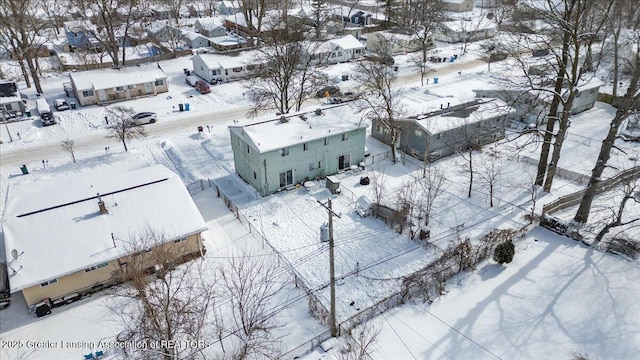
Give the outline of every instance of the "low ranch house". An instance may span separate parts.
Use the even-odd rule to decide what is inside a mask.
[[[511,119],[516,111],[503,101],[498,99],[477,99],[463,103],[455,103],[455,99],[446,99],[426,104],[435,110],[406,118],[397,120],[396,125],[400,132],[399,143],[395,145],[407,154],[425,161],[433,161],[471,147],[480,146],[494,142],[504,137],[504,130],[508,123],[507,119]],[[392,139],[388,127],[379,121],[373,121],[372,128],[372,136],[386,144],[390,144]]]
[[[8,267],[10,291],[14,293],[21,291],[29,307],[48,299],[54,306],[73,301],[102,288],[125,280],[128,267],[148,269],[151,274],[163,266],[153,262],[150,253],[157,248],[168,249],[177,264],[202,254],[201,233],[208,228],[179,176],[164,167],[158,165],[121,173],[103,174],[95,171],[43,182],[30,183],[26,189],[19,183],[13,186],[5,210],[2,226]],[[151,241],[148,235],[151,229],[156,236]]]
[[[350,107],[343,104],[332,108],[319,109],[313,112],[285,115],[272,120],[240,126],[229,126],[235,167],[239,176],[256,189],[262,196],[293,187],[316,177],[320,178],[350,169],[352,165],[357,165],[364,160],[366,127],[359,124],[359,118],[348,111]]]
[[[155,64],[146,65],[75,72],[69,74],[74,94],[81,106],[97,104],[105,104],[154,95],[168,91],[168,86],[167,77],[161,69]]]
[[[247,77],[256,66],[255,62],[255,58],[257,54],[257,50],[249,50],[232,53],[218,54],[200,54],[196,55],[191,58],[195,74],[206,81],[210,83],[215,80],[227,81]]]

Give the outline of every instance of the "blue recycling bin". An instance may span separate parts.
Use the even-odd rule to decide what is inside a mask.
[[[451,56],[450,61],[450,62],[454,62],[456,58],[453,56]]]
[[[190,105],[189,103],[185,103],[184,105],[184,109],[185,111],[189,111],[190,109]]]
[[[439,78],[438,77],[434,77],[433,81],[434,79],[434,84],[438,84],[439,80]]]

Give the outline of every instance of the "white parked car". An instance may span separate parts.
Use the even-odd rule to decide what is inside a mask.
[[[55,102],[54,107],[55,107],[57,111],[62,111],[70,109],[70,106],[66,100],[62,99],[56,99]]]
[[[153,112],[142,112],[136,114],[132,116],[132,122],[136,125],[140,125],[144,124],[155,123],[157,120],[157,114]]]

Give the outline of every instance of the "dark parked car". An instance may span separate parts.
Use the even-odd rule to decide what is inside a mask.
[[[394,65],[395,61],[393,57],[389,55],[368,54],[365,54],[365,59],[370,61],[375,62],[389,66]]]
[[[136,114],[132,116],[132,123],[139,125],[145,124],[154,123],[157,121],[157,114],[153,112],[142,112]]]
[[[316,93],[316,97],[326,97],[328,93],[330,97],[333,97],[341,95],[340,90],[337,86],[327,86],[320,88]]]

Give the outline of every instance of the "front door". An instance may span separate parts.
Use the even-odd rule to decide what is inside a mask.
[[[346,155],[339,156],[339,170],[343,170],[350,167],[350,154],[344,154]]]
[[[98,90],[98,95],[100,102],[104,102],[108,100],[107,99],[106,95],[105,90]]]
[[[149,82],[145,82],[144,85],[146,94],[150,94],[152,92],[151,85]]]

